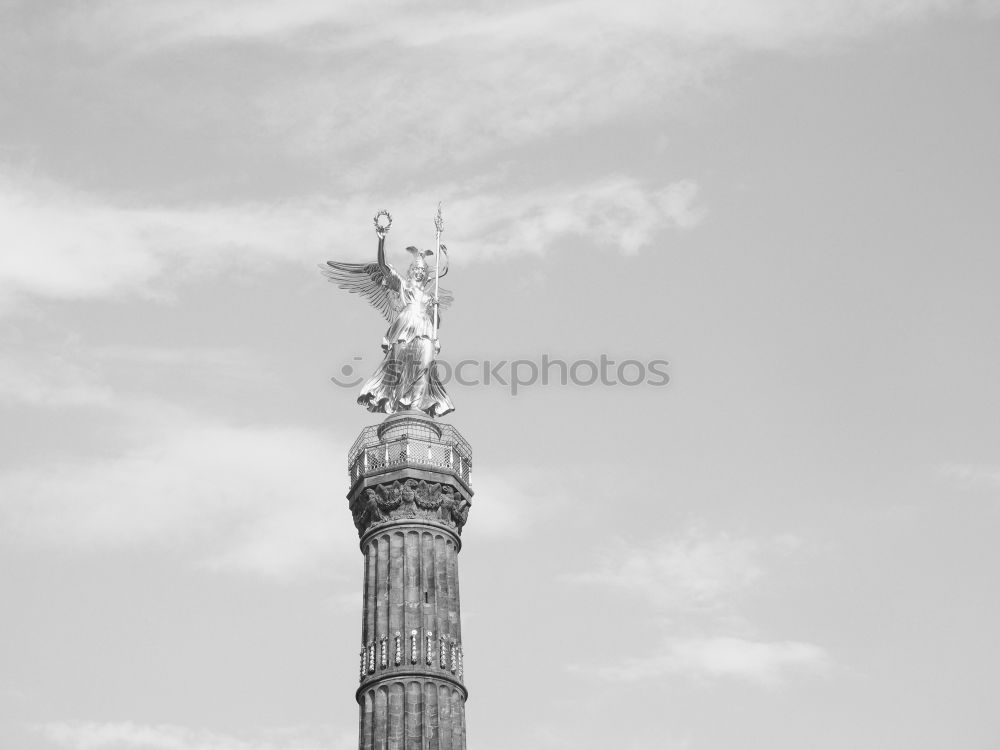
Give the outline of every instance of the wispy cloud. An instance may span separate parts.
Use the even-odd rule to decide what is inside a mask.
[[[606,35],[643,33],[669,40],[698,43],[716,40],[751,47],[775,48],[820,37],[861,34],[883,25],[922,20],[945,12],[994,11],[997,3],[954,0],[815,0],[806,4],[792,0],[751,0],[735,3],[709,3],[687,0],[666,4],[648,0],[628,0],[610,6],[597,0],[508,3],[502,8],[473,8],[434,3],[417,6],[393,0],[374,4],[354,1],[330,4],[319,0],[289,0],[277,6],[260,0],[202,2],[195,0],[148,2],[142,10],[126,0],[99,0],[63,14],[59,29],[65,36],[86,41],[113,38],[144,43],[146,53],[161,46],[238,39],[288,40],[294,34],[329,26],[326,44],[336,49],[389,41],[415,48],[466,41],[500,46],[544,38],[568,48],[598,39],[603,28]]]
[[[598,564],[594,569],[568,578],[574,583],[610,587],[641,595],[661,610],[674,614],[721,611],[732,607],[764,574],[764,558],[776,552],[798,544],[794,537],[785,537],[765,543],[750,538],[734,536],[724,532],[711,534],[700,526],[691,525],[681,534],[653,545],[637,545],[618,540],[604,551]]]
[[[995,466],[964,463],[949,463],[938,466],[938,473],[943,477],[955,483],[963,489],[1000,489],[1000,466]]]
[[[204,82],[218,92],[239,91],[240,118],[253,117],[272,134],[265,147],[313,159],[319,154],[329,157],[341,187],[355,189],[387,174],[415,185],[426,180],[427,166],[475,165],[477,172],[496,169],[495,155],[513,147],[542,143],[549,137],[654,114],[683,91],[701,86],[743,54],[759,51],[814,54],[828,44],[901,24],[919,22],[945,14],[995,9],[997,3],[962,0],[750,0],[728,3],[693,0],[665,3],[650,0],[517,3],[496,7],[392,2],[371,4],[291,0],[283,3],[180,0],[137,4],[121,0],[101,1],[37,12],[43,20],[27,27],[26,37],[35,34],[61,50],[83,48],[78,62],[99,77],[112,68],[142,84],[143,66],[135,60],[171,54],[182,71],[191,46],[231,49],[242,44],[297,60],[286,72],[270,66],[260,75],[225,81],[204,65],[185,79],[184,96],[157,87],[169,101],[153,103],[167,113],[190,109],[190,90]],[[252,114],[243,107],[253,101]]]
[[[237,266],[237,258],[251,258],[257,265],[266,260],[321,258],[322,248],[336,232],[321,204],[307,201],[289,205],[204,206],[188,209],[115,205],[53,183],[36,179],[0,178],[0,212],[6,218],[0,226],[0,243],[8,250],[0,256],[0,295],[21,292],[56,298],[93,298],[130,291],[152,294],[151,281],[161,276],[181,277],[185,274],[217,274]]]
[[[348,23],[352,26],[360,26],[366,17],[365,4],[355,1],[328,3],[321,0],[292,0],[278,5],[254,0],[248,2],[181,0],[170,2],[152,0],[142,12],[126,0],[101,0],[84,6],[78,6],[60,15],[57,28],[64,39],[90,44],[111,39],[120,45],[129,44],[133,54],[149,54],[168,46],[200,42],[216,43],[237,39],[281,39],[293,33],[318,26]]]
[[[126,415],[134,404],[123,400],[107,380],[112,373],[120,382],[140,371],[148,373],[152,367],[159,373],[168,373],[172,383],[183,377],[194,379],[207,377],[224,382],[254,382],[266,377],[267,365],[259,358],[242,349],[221,347],[113,346],[89,346],[74,338],[62,336],[42,337],[27,342],[18,336],[9,336],[0,341],[0,406],[24,406],[51,409],[55,412],[68,408],[95,408]]]
[[[641,657],[627,656],[617,664],[595,667],[571,667],[573,671],[592,674],[606,680],[617,682],[629,682],[656,678],[668,675],[683,675],[699,679],[734,678],[765,686],[777,686],[790,676],[797,674],[825,675],[830,671],[833,663],[827,651],[814,644],[792,641],[764,642],[732,637],[710,637],[686,639],[668,639]]]
[[[251,736],[241,737],[203,729],[163,724],[152,725],[129,722],[75,722],[71,723],[51,723],[35,727],[36,733],[53,746],[67,750],[345,750],[357,746],[357,730],[337,732],[327,727],[303,728],[283,728],[258,731]]]
[[[174,553],[208,569],[242,571],[277,580],[321,574],[338,555],[349,554],[357,546],[353,528],[345,519],[336,520],[337,507],[328,490],[337,481],[329,475],[340,466],[330,458],[345,455],[346,447],[327,434],[300,428],[233,425],[153,405],[135,409],[135,441],[117,454],[43,460],[34,465],[0,473],[0,518],[6,531],[23,542],[81,549],[154,549]]]
[[[113,398],[113,391],[95,373],[71,359],[55,353],[36,354],[30,357],[8,351],[0,363],[0,405],[14,404],[57,409],[69,407],[104,407],[109,405]]]
[[[173,281],[232,273],[247,275],[268,270],[275,262],[298,264],[304,269],[329,256],[370,257],[373,243],[369,216],[386,201],[359,195],[346,201],[317,197],[269,205],[252,204],[173,208],[114,205],[49,182],[0,178],[0,212],[10,218],[0,225],[0,244],[13,251],[0,255],[0,298],[21,292],[49,298],[94,298],[126,294],[165,295]],[[665,229],[694,227],[706,213],[697,203],[697,186],[688,180],[649,188],[632,179],[618,176],[587,184],[541,188],[523,192],[493,190],[472,194],[453,186],[442,186],[441,194],[457,193],[448,206],[449,239],[476,251],[462,255],[463,261],[544,252],[567,237],[587,238],[597,247],[632,255],[649,244]],[[392,210],[399,217],[397,233],[416,234],[428,209],[410,197],[398,196]]]
[[[504,473],[477,471],[475,478],[475,493],[471,526],[474,534],[496,539],[527,536],[541,524],[564,509],[567,499],[558,489],[553,489],[549,482],[544,481],[539,471],[528,467],[508,466]],[[481,503],[475,498],[482,498]]]
[[[486,258],[544,252],[565,238],[585,239],[592,246],[632,256],[647,246],[664,230],[672,228],[687,229],[697,226],[706,215],[706,208],[698,203],[698,185],[692,181],[683,180],[660,187],[647,188],[632,178],[614,176],[596,182],[572,186],[556,186],[522,192],[464,197],[449,207],[454,222],[470,247]]]
[[[620,540],[605,550],[595,569],[567,578],[578,585],[603,586],[641,597],[649,621],[658,621],[671,635],[660,638],[657,644],[646,648],[647,638],[635,638],[634,645],[647,653],[625,653],[616,664],[568,664],[569,670],[611,681],[634,681],[674,675],[703,679],[735,678],[762,685],[777,685],[787,676],[798,673],[827,674],[833,661],[821,646],[801,641],[771,641],[747,636],[756,628],[742,615],[742,606],[767,577],[769,568],[801,547],[799,538],[787,534],[765,539],[736,536],[725,532],[710,533],[701,525],[690,525],[678,535],[651,545],[630,544]]]

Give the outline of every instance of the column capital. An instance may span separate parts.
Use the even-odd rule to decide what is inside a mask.
[[[425,521],[437,526],[443,526],[459,536],[467,520],[471,504],[471,492],[447,475],[441,476],[434,472],[408,470],[366,481],[359,482],[348,497],[350,510],[360,537],[364,537],[368,532],[395,522],[416,522]]]

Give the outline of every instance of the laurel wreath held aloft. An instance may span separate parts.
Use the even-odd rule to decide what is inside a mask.
[[[388,232],[392,223],[392,219],[391,215],[388,211],[383,209],[378,212],[373,219],[377,234],[384,234]],[[384,223],[379,221],[384,219]]]

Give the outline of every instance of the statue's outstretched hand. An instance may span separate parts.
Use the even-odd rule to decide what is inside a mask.
[[[384,240],[385,237],[391,226],[392,220],[391,214],[387,211],[383,209],[378,212],[373,219],[376,233],[380,240]]]

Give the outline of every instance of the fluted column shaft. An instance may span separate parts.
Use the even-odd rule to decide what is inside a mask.
[[[364,536],[361,546],[365,558],[364,601],[362,620],[362,685],[359,691],[361,722],[360,747],[373,750],[465,750],[465,734],[463,670],[457,557],[461,544],[455,533],[440,526],[401,521],[380,528]]]

